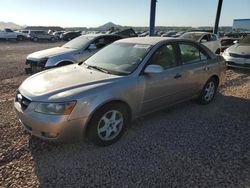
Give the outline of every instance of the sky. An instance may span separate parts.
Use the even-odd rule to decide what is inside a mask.
[[[0,0],[0,21],[9,22],[13,22],[20,25],[31,25],[35,26],[39,25],[48,26],[76,27],[96,27],[104,24],[108,22],[112,22],[116,24],[130,26],[149,26],[150,4],[150,0],[69,0]],[[156,11],[156,26],[190,26],[194,27],[201,26],[213,26],[215,18],[218,0],[158,0]],[[232,26],[233,22],[233,19],[246,18],[250,18],[250,0],[224,0],[221,15],[220,26]]]

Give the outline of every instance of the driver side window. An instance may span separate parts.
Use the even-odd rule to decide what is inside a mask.
[[[167,44],[165,44],[159,48],[153,55],[151,58],[150,63],[150,64],[159,65],[163,67],[165,69],[173,67],[177,65],[176,57],[173,45]]]

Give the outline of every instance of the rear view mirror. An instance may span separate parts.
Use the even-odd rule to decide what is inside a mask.
[[[95,44],[90,44],[88,48],[88,50],[96,50],[97,48]]]
[[[152,65],[149,65],[145,68],[144,73],[151,74],[155,74],[163,72],[164,68],[163,70],[163,67],[159,65],[155,65],[151,64]]]

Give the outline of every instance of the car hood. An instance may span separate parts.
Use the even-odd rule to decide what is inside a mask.
[[[52,48],[36,52],[33,53],[28,56],[27,59],[35,60],[38,59],[50,57],[57,55],[59,55],[72,52],[77,50],[75,49],[73,49],[61,47],[54,47],[56,48]]]
[[[242,54],[250,54],[250,45],[240,44],[236,44],[232,46],[227,49],[227,51],[231,53]]]
[[[73,65],[65,66],[61,68],[57,68],[50,70],[45,71],[34,75],[25,80],[20,87],[19,90],[22,94],[34,101],[53,101],[72,100],[76,100],[78,96],[84,92],[86,92],[108,84],[111,84],[123,78],[123,76],[112,75],[97,71],[98,70],[91,70],[84,66],[80,66],[76,64]]]

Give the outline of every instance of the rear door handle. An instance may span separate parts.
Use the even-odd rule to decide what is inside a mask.
[[[178,73],[173,77],[176,79],[178,79],[182,77],[182,75]]]

